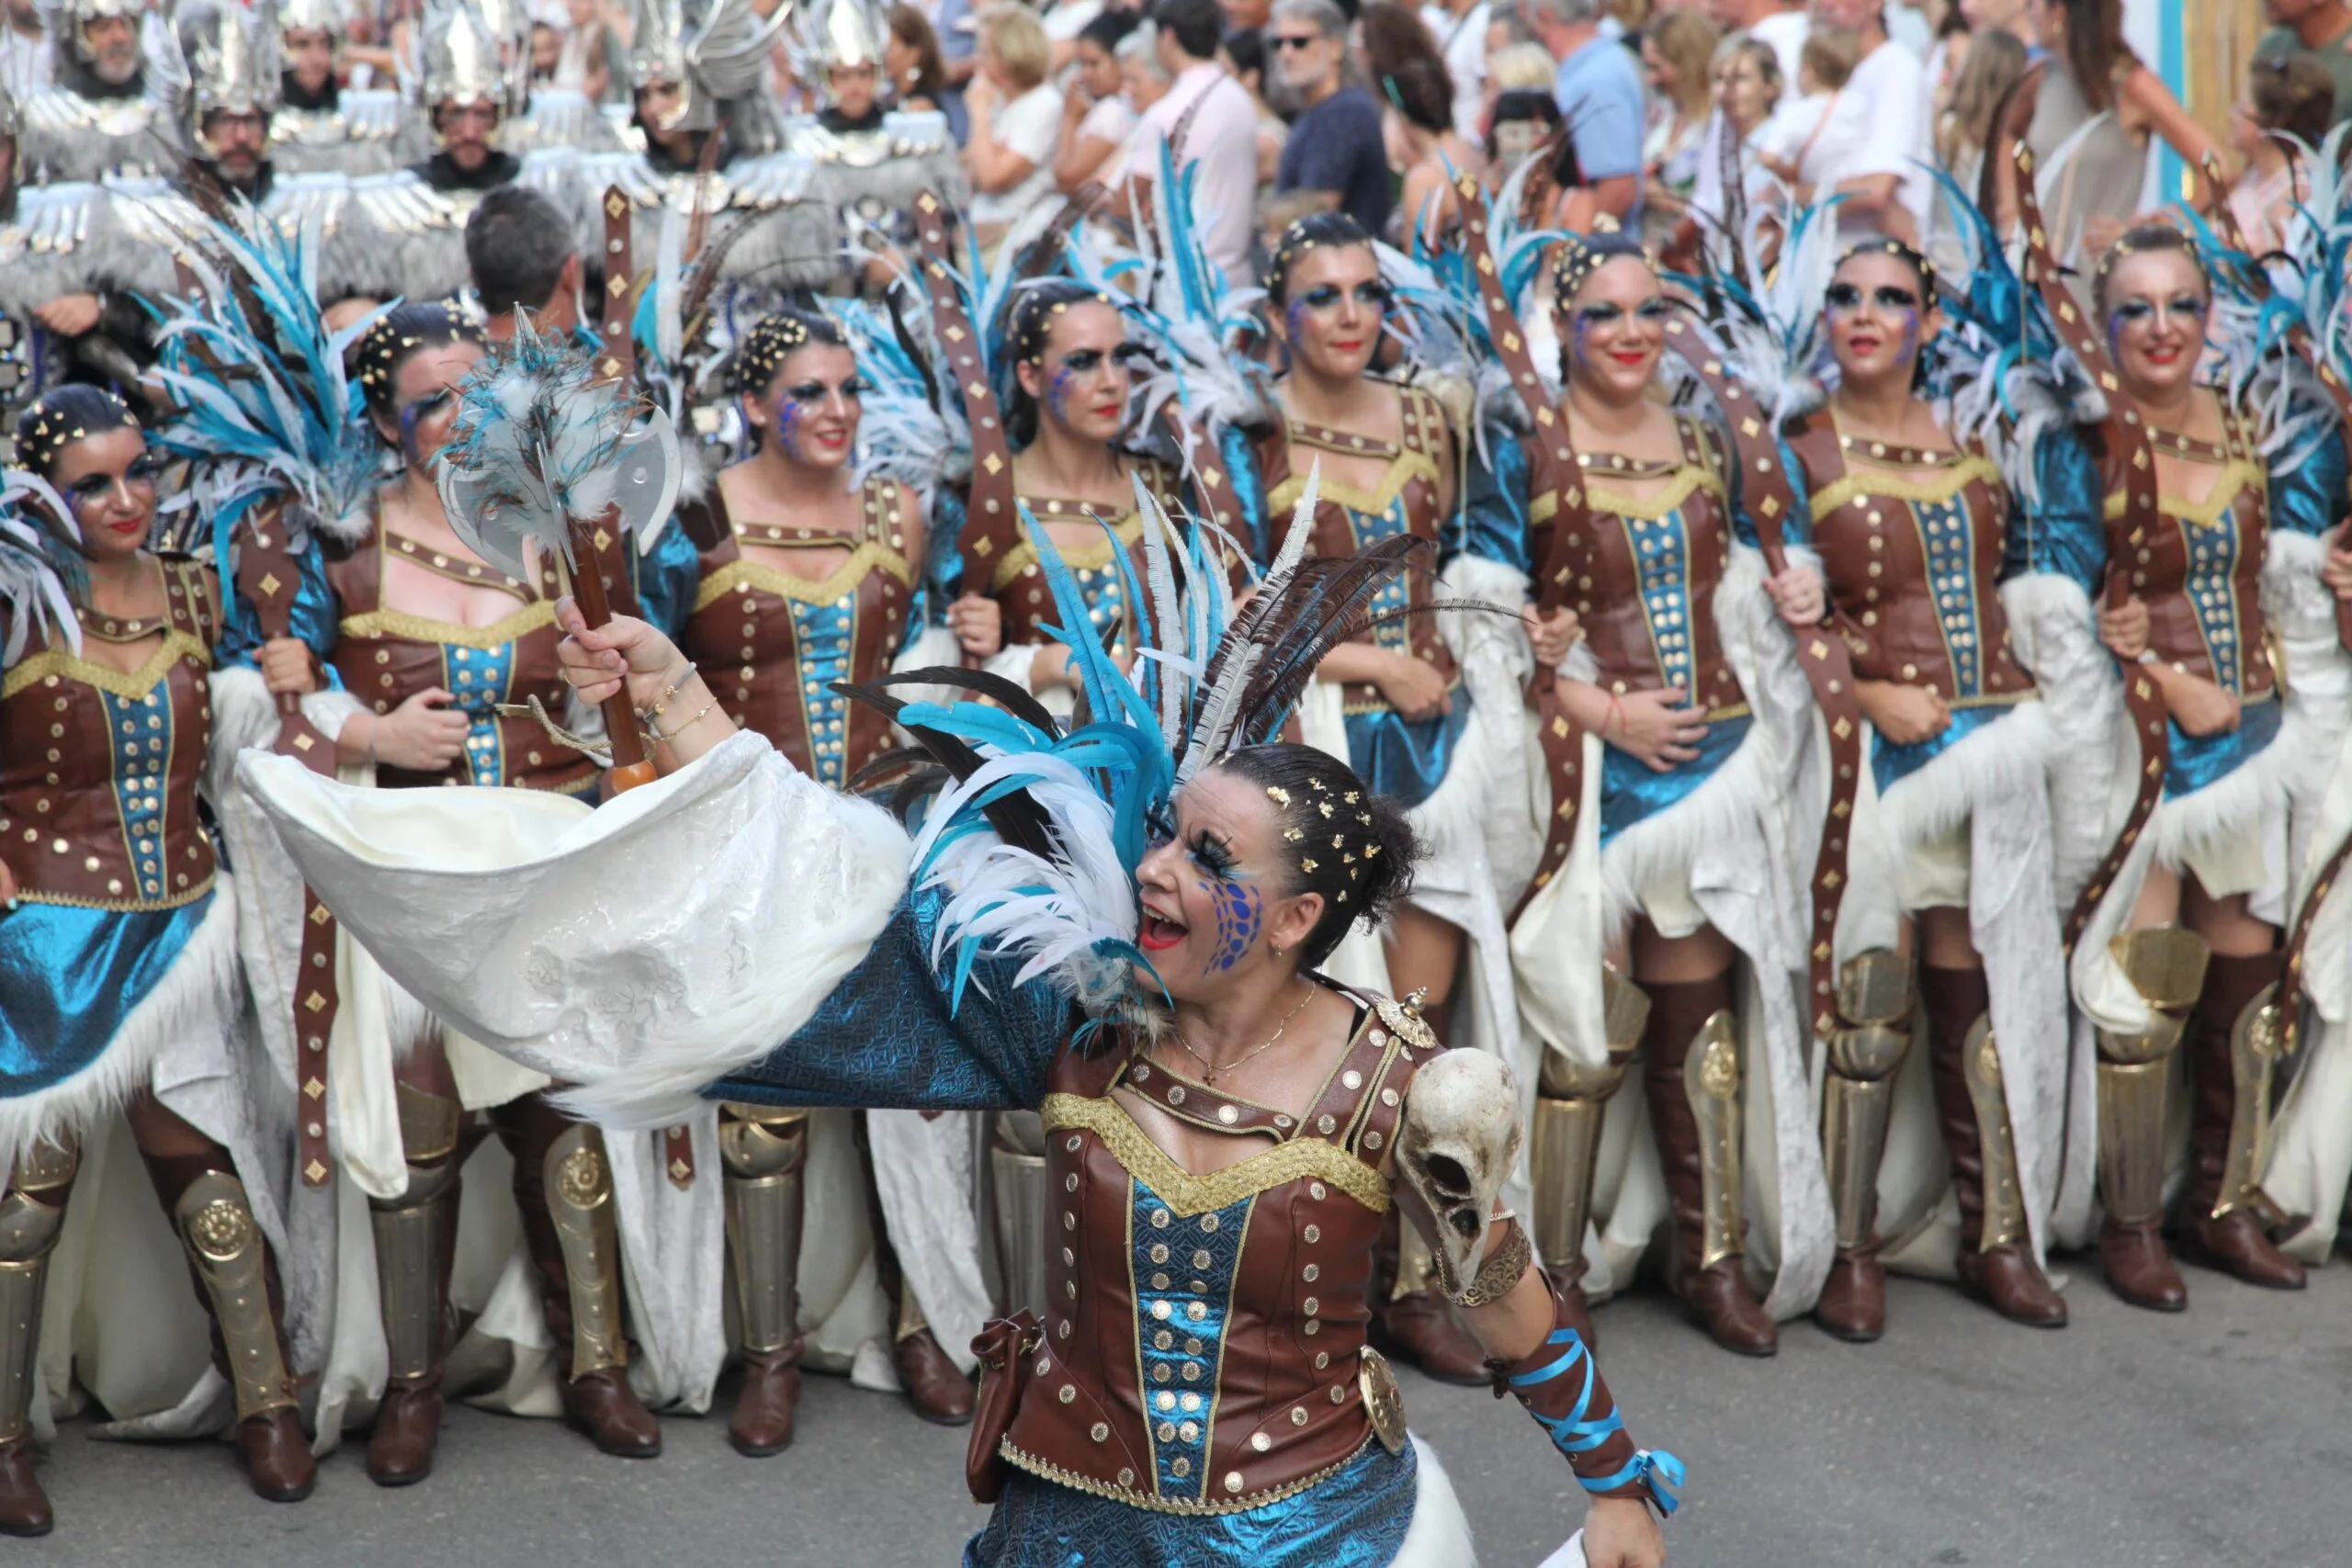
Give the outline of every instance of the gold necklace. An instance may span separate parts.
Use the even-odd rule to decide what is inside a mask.
[[[1219,1075],[1236,1069],[1267,1051],[1282,1038],[1288,1025],[1315,996],[1316,988],[1311,982],[1305,982],[1307,993],[1281,1021],[1272,1034],[1261,1044],[1233,1061],[1220,1066],[1211,1061],[1193,1047],[1181,1031],[1174,1032],[1174,1038],[1179,1046],[1203,1066],[1204,1086],[1214,1087]]]

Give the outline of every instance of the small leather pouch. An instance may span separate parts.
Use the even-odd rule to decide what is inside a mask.
[[[1012,1422],[1030,1375],[1029,1352],[1043,1340],[1043,1325],[1034,1313],[1024,1309],[1010,1317],[990,1320],[971,1344],[980,1370],[980,1381],[966,1464],[967,1489],[976,1502],[995,1503],[1001,1490],[1008,1467],[999,1449]]]

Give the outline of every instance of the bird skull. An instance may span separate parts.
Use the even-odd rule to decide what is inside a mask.
[[[1518,1089],[1511,1070],[1496,1056],[1474,1050],[1442,1052],[1419,1069],[1412,1080],[1396,1136],[1397,1161],[1408,1185],[1434,1216],[1439,1233],[1432,1238],[1448,1294],[1458,1294],[1475,1277],[1486,1258],[1497,1198],[1516,1161],[1521,1139]]]

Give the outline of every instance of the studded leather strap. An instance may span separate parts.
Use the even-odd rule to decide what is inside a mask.
[[[1569,558],[1580,547],[1590,521],[1580,471],[1568,437],[1566,420],[1550,402],[1512,306],[1506,297],[1487,238],[1488,216],[1483,190],[1474,176],[1459,175],[1454,185],[1462,211],[1461,244],[1476,276],[1491,340],[1530,417],[1532,434],[1525,446],[1530,466],[1529,497],[1553,496],[1555,509],[1534,589],[1538,613],[1549,615],[1563,606],[1575,576]],[[1534,896],[1560,872],[1573,846],[1582,786],[1584,732],[1560,704],[1549,672],[1537,670],[1523,694],[1536,722],[1536,738],[1553,802],[1535,873],[1505,922],[1512,925]]]
[[[951,273],[947,222],[944,205],[936,195],[927,192],[916,198],[922,263],[934,328],[946,364],[937,367],[952,380],[961,401],[972,440],[972,464],[966,518],[958,541],[969,589],[975,575],[983,588],[996,562],[1021,542],[1011,453],[997,401],[983,369],[975,323],[967,319]]]
[[[324,1186],[334,1168],[326,1134],[327,1043],[339,1006],[335,962],[336,921],[308,886],[304,888],[304,914],[293,1017],[298,1065],[297,1171],[306,1187]],[[300,573],[280,507],[257,508],[238,547],[235,574],[238,589],[254,607],[265,640],[292,637],[292,617]],[[278,694],[279,728],[274,749],[331,779],[335,772],[334,747],[304,716],[298,694]]]
[[[1279,1138],[1289,1138],[1298,1124],[1288,1113],[1228,1095],[1157,1064],[1137,1058],[1123,1074],[1125,1086],[1177,1119],[1212,1132],[1237,1134],[1269,1133]]]
[[[609,186],[603,197],[605,247],[605,297],[602,321],[603,350],[596,362],[597,375],[605,380],[623,380],[633,375],[635,353],[631,326],[637,295],[632,255],[633,214],[630,201],[620,186]]]

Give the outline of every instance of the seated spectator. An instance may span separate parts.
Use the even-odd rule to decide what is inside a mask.
[[[1062,120],[1062,96],[1049,81],[1050,46],[1041,25],[1025,6],[1010,3],[989,5],[978,15],[978,68],[966,95],[971,130],[965,154],[975,192],[969,211],[984,251],[991,251],[1007,229],[1037,203],[1054,196],[1054,152]]]
[[[939,110],[946,79],[939,41],[926,16],[913,5],[891,5],[887,14],[888,36],[885,50],[885,62],[899,105],[910,110]]]
[[[2246,90],[2233,108],[2231,121],[2235,150],[2246,160],[2245,172],[2229,195],[2231,208],[2255,255],[2279,248],[2297,203],[2307,201],[2311,194],[2307,159],[2327,133],[2335,110],[2335,85],[2325,68],[2310,56],[2280,53],[2257,59],[2249,68]]]
[[[1275,67],[1285,86],[1305,107],[1295,122],[1277,170],[1274,197],[1269,205],[1263,228],[1271,236],[1310,211],[1344,210],[1369,232],[1384,233],[1393,201],[1379,108],[1369,93],[1346,80],[1347,17],[1331,0],[1277,0],[1268,39],[1276,53]]]
[[[1104,11],[1078,34],[1073,68],[1069,73],[1055,172],[1056,185],[1065,196],[1075,196],[1090,183],[1103,183],[1137,124],[1137,114],[1123,96],[1123,71],[1114,51],[1140,24],[1132,12]]]

